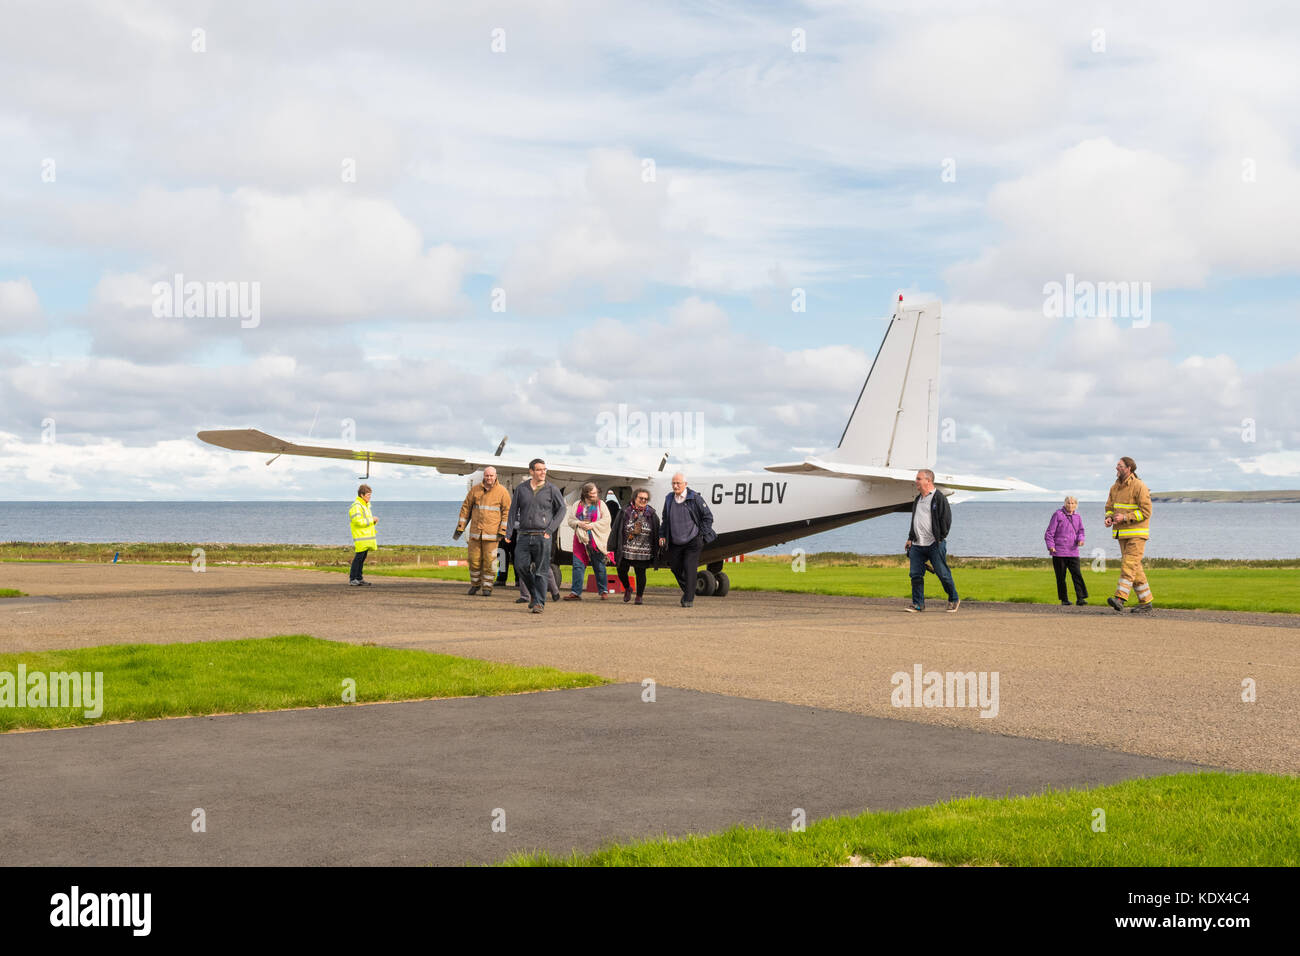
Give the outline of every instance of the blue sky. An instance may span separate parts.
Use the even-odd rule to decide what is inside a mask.
[[[0,475],[38,499],[346,498],[352,468],[313,461],[262,462],[197,443],[199,428],[247,426],[335,443],[351,419],[359,443],[480,452],[508,432],[514,452],[606,458],[628,451],[596,447],[596,415],[617,405],[702,415],[705,441],[672,454],[691,469],[752,469],[836,442],[897,294],[943,301],[945,337],[940,416],[954,418],[957,440],[939,449],[944,470],[1013,475],[1057,491],[1094,493],[1118,455],[1134,455],[1153,487],[1291,488],[1300,474],[1300,176],[1293,38],[1300,15],[1283,6],[1247,3],[1198,19],[1182,4],[1081,4],[1052,11],[1034,3],[673,5],[557,2],[542,5],[394,3],[378,11],[337,4],[91,3],[18,9],[0,43],[0,136]],[[156,317],[154,284],[178,273],[193,281],[257,284],[262,304],[255,328],[229,316]],[[1150,315],[1046,315],[1043,288],[1070,275],[1079,282],[1151,284]],[[459,497],[462,480],[393,469],[389,497]]]

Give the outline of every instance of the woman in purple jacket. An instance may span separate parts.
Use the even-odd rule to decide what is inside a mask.
[[[1086,605],[1087,589],[1080,569],[1079,548],[1085,543],[1085,534],[1082,519],[1077,513],[1077,499],[1071,495],[1064,499],[1063,507],[1054,512],[1045,533],[1045,541],[1052,558],[1060,604],[1070,606],[1065,580],[1065,571],[1069,569],[1074,585],[1077,605]]]

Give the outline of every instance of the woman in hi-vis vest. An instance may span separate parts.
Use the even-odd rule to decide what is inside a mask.
[[[370,582],[364,580],[362,576],[365,559],[369,552],[377,549],[376,520],[371,513],[370,504],[372,489],[366,484],[361,484],[358,490],[357,497],[350,508],[349,517],[355,551],[350,570],[349,582],[350,586],[370,586]]]

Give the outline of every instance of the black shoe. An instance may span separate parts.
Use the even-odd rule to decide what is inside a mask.
[[[1117,612],[1122,612],[1124,608],[1124,602],[1113,596],[1112,596],[1107,599],[1107,604]]]
[[[1144,603],[1140,603],[1131,609],[1129,613],[1148,613],[1152,611],[1153,606],[1153,602],[1148,602]]]
[[[515,603],[530,603],[528,598],[520,597],[515,600]]]
[[[693,607],[693,601],[686,601],[681,606],[688,609]]]
[[[481,596],[490,597],[492,592],[492,588],[484,588],[481,592]]]
[[[1059,602],[1063,606],[1071,606],[1071,602],[1067,600],[1063,600]]]
[[[478,593],[480,589],[480,585],[472,585],[467,592],[468,595],[474,595]]]
[[[1075,602],[1077,606],[1087,606],[1087,603],[1086,599],[1082,599]]]

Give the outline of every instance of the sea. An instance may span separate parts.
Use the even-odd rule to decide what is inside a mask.
[[[11,501],[0,503],[0,541],[122,543],[144,542],[351,545],[346,511],[351,502],[251,501],[63,502]],[[1156,503],[1147,556],[1200,559],[1293,559],[1300,556],[1300,503]],[[953,523],[948,543],[951,556],[1045,557],[1044,531],[1057,504],[1045,502],[963,501],[953,505]],[[374,501],[381,544],[452,545],[459,501]],[[874,555],[900,553],[908,533],[909,516],[892,514],[787,542],[755,553],[790,554],[797,547],[808,553],[835,551]],[[1091,557],[1094,548],[1103,548],[1108,556],[1118,555],[1118,546],[1104,526],[1101,502],[1081,502],[1087,540],[1082,553]]]

